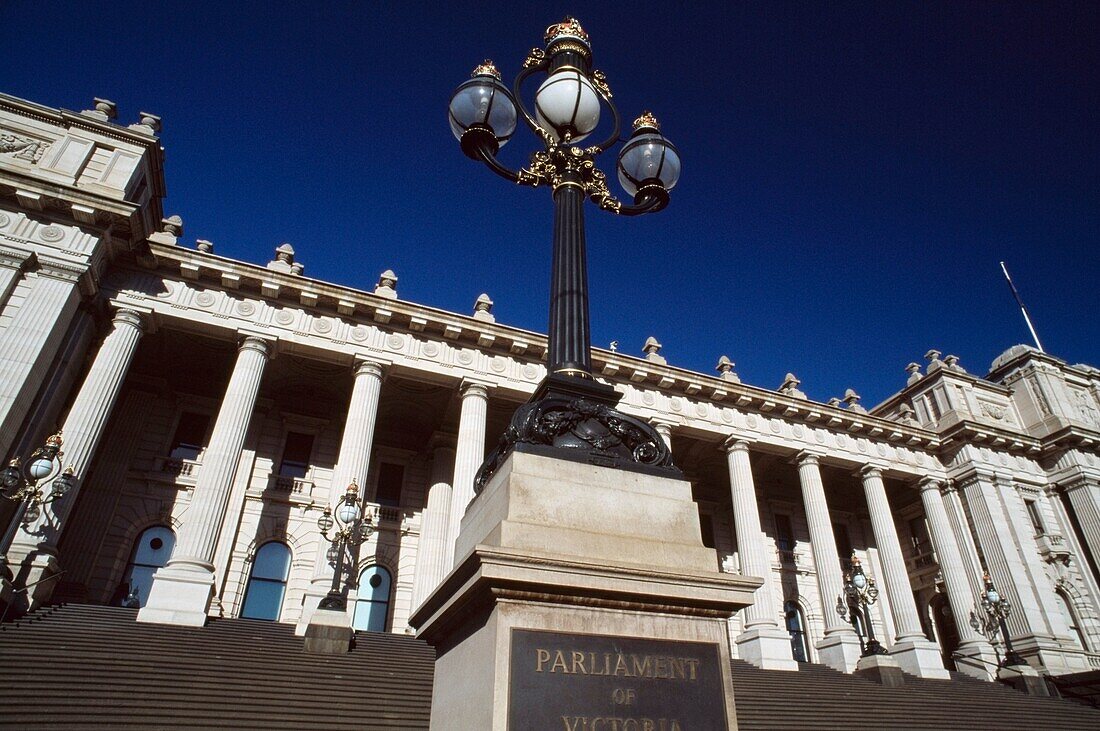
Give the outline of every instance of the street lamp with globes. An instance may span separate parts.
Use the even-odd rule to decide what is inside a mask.
[[[344,568],[345,554],[349,546],[357,546],[364,542],[375,530],[371,515],[364,516],[364,501],[360,498],[358,485],[352,480],[334,511],[327,506],[317,522],[322,536],[331,543],[327,556],[334,569],[331,587],[326,596],[319,602],[318,609],[341,611],[346,610],[346,598],[341,590],[341,580]]]

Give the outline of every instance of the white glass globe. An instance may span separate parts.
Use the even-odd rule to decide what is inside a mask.
[[[858,589],[862,590],[867,585],[867,581],[865,577],[862,573],[856,573],[852,578],[852,582],[854,586]]]
[[[647,180],[659,180],[666,190],[670,190],[677,184],[681,170],[681,161],[677,150],[666,138],[655,132],[648,132],[632,136],[622,148],[617,165],[618,179],[628,194],[635,195],[643,182]]]
[[[987,597],[990,603],[996,604],[1000,599],[999,593],[995,590],[991,590],[987,592]]]
[[[576,69],[562,69],[548,76],[536,93],[536,114],[538,121],[557,141],[561,141],[567,132],[572,135],[570,142],[578,142],[593,132],[598,124],[600,115],[600,100],[590,81]]]
[[[476,124],[489,126],[499,145],[503,146],[513,134],[516,128],[517,114],[511,95],[499,81],[488,75],[479,75],[462,84],[455,92],[450,101],[448,118],[453,133],[460,141],[464,132],[470,127]]]
[[[53,471],[53,461],[43,458],[38,458],[31,463],[28,469],[29,475],[35,480],[41,480],[48,476]]]
[[[356,504],[344,502],[337,509],[337,515],[339,519],[343,524],[348,525],[352,524],[359,518],[360,512],[359,508]]]

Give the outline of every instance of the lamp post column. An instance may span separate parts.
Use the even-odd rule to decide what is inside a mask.
[[[843,672],[854,672],[861,653],[859,640],[851,626],[840,617],[835,608],[836,602],[843,594],[843,582],[832,524],[819,467],[819,457],[812,452],[799,452],[795,459],[798,469],[809,533],[825,627],[824,637],[817,645],[820,662]]]
[[[201,626],[205,623],[214,588],[214,555],[227,504],[264,370],[272,349],[271,340],[249,335],[242,340],[235,365],[199,473],[190,506],[184,516],[177,543],[167,566],[155,573],[148,601],[138,614],[139,621]]]
[[[926,637],[921,627],[909,578],[884,484],[881,469],[873,465],[866,465],[858,471],[863,484],[876,544],[883,569],[884,581],[897,634],[891,653],[903,670],[919,677],[949,679],[938,650]]]
[[[779,628],[774,604],[772,580],[773,574],[764,543],[747,441],[734,436],[725,442],[731,490],[731,499],[736,531],[740,570],[743,575],[756,576],[764,579],[764,583],[754,594],[754,602],[744,609],[744,630],[736,639],[739,657],[762,668],[785,670],[797,670],[797,665],[793,658],[790,637]]]
[[[938,481],[931,478],[924,478],[919,484],[922,501],[929,526],[933,544],[947,591],[948,600],[960,640],[960,645],[954,656],[958,671],[983,680],[990,680],[990,669],[996,666],[995,656],[989,643],[972,629],[967,621],[975,606],[975,596],[971,590],[962,559],[946,510]]]
[[[467,506],[474,497],[474,478],[485,456],[485,440],[488,394],[487,385],[478,382],[464,381],[461,387],[461,404],[459,429],[454,467],[444,565],[448,572],[463,556],[455,556],[455,546]]]
[[[28,585],[39,581],[57,570],[56,559],[58,543],[112,411],[145,327],[144,315],[133,309],[120,307],[112,321],[112,328],[103,341],[63,424],[64,446],[63,463],[73,466],[75,479],[65,498],[44,505],[38,519],[28,525],[17,525],[7,559],[11,566],[30,560],[31,566],[25,577]],[[30,610],[47,601],[57,582],[45,581],[36,585],[28,599]]]

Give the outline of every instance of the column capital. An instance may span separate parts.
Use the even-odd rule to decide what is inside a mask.
[[[721,447],[726,453],[737,452],[748,452],[752,443],[744,437],[735,434],[728,437],[723,441]]]
[[[820,464],[820,460],[821,454],[817,452],[809,450],[802,450],[795,454],[790,461],[798,466],[801,466],[807,464],[811,464],[816,466]]]
[[[355,377],[366,376],[371,376],[381,381],[385,376],[388,364],[361,357],[355,357],[353,364],[353,372]]]
[[[883,466],[873,463],[866,463],[857,469],[854,473],[857,476],[864,479],[869,478],[877,478],[881,480],[883,476]]]
[[[917,485],[921,492],[932,491],[940,492],[942,480],[929,476],[925,476],[918,480]]]
[[[274,339],[252,334],[244,333],[240,333],[241,338],[238,345],[238,349],[241,353],[247,350],[252,350],[261,354],[266,358],[271,358],[274,352],[276,342]]]
[[[473,397],[479,397],[487,400],[490,386],[488,383],[467,378],[463,378],[459,387],[459,391],[462,398]]]
[[[112,322],[116,325],[128,325],[142,332],[146,332],[150,324],[150,312],[127,306],[118,306],[112,318]]]

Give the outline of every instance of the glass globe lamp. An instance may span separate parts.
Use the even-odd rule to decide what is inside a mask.
[[[467,155],[477,159],[476,148],[486,144],[493,154],[510,139],[516,129],[517,115],[516,106],[511,94],[500,81],[500,74],[489,59],[475,69],[471,79],[460,85],[453,94],[450,101],[448,116],[452,132],[461,143]]]
[[[620,152],[617,168],[619,182],[628,193],[634,197],[644,185],[659,184],[667,191],[672,189],[677,183],[681,172],[681,163],[679,154],[675,146],[660,134],[658,121],[651,113],[646,112],[634,122],[634,132]]]
[[[359,517],[360,513],[360,509],[357,503],[353,502],[343,502],[337,509],[337,518],[340,523],[344,525],[352,525]]]
[[[54,467],[53,461],[45,457],[38,457],[32,461],[28,468],[28,473],[31,478],[36,481],[41,480],[49,476]]]
[[[865,576],[861,571],[857,571],[851,578],[852,583],[858,590],[862,591],[867,585],[867,580]]]
[[[562,141],[568,133],[571,143],[579,142],[594,131],[600,119],[600,99],[588,78],[578,70],[571,68],[561,68],[549,76],[538,89],[535,100],[537,121],[558,141]]]

